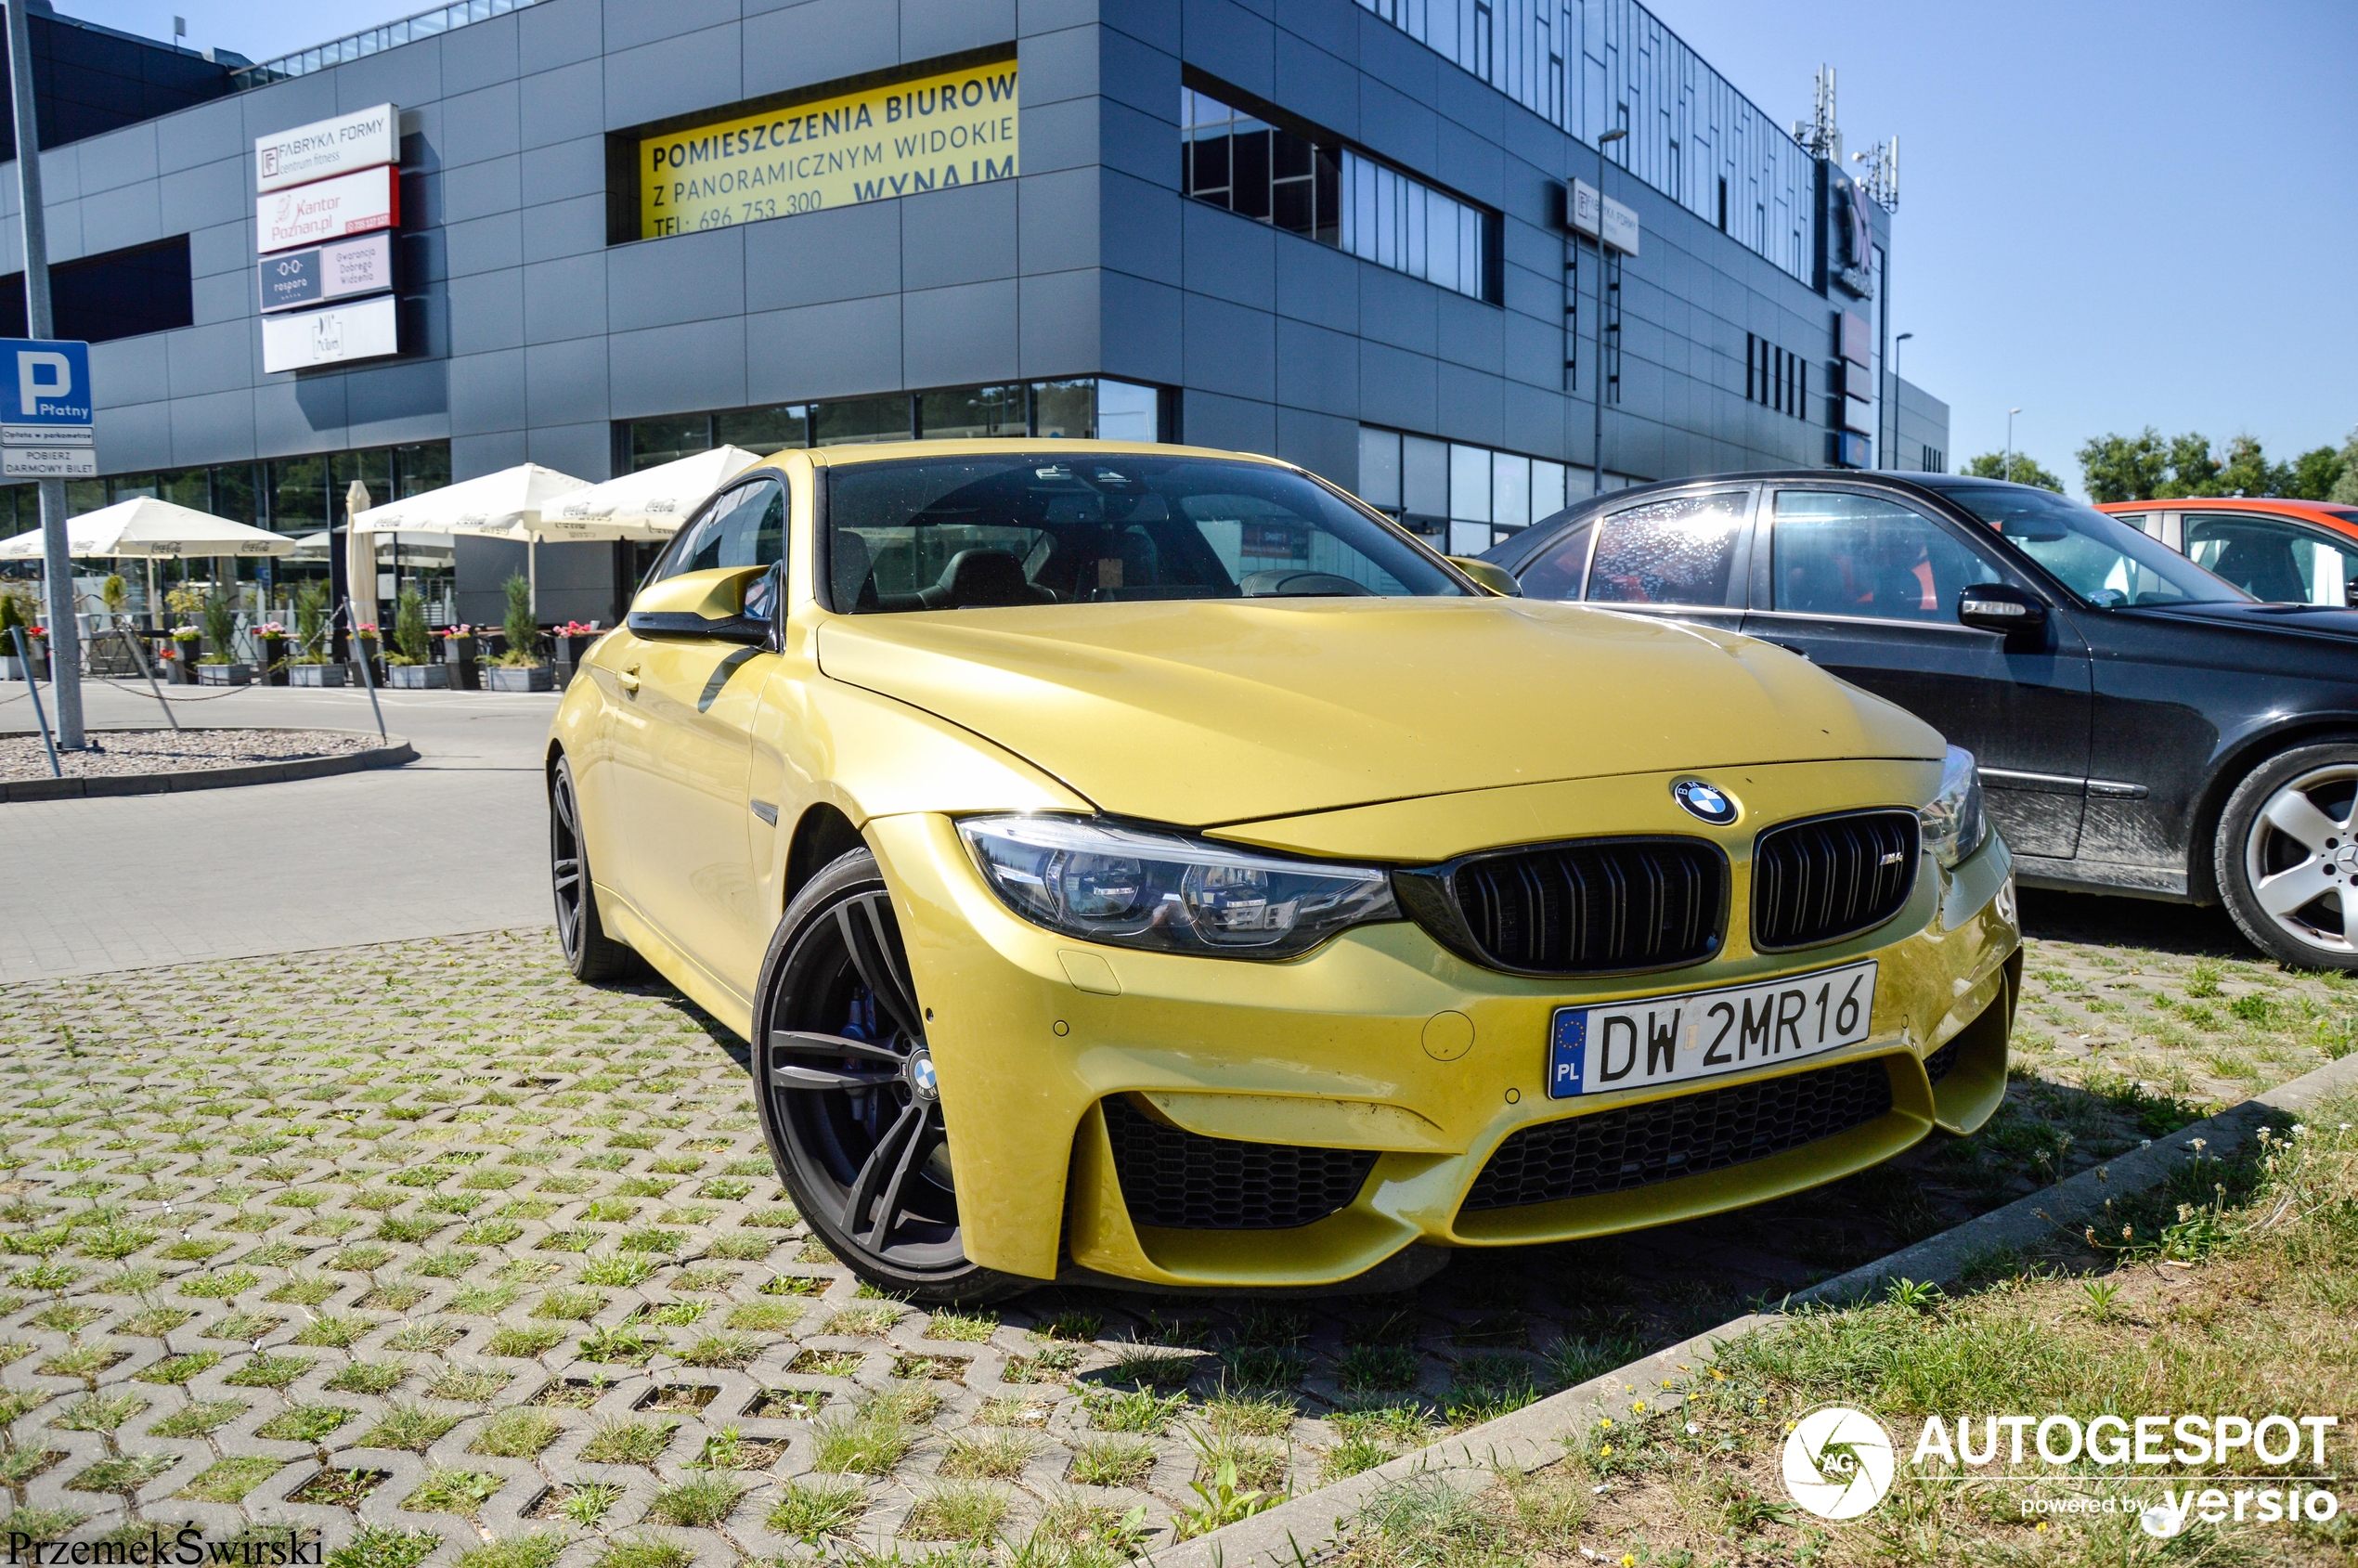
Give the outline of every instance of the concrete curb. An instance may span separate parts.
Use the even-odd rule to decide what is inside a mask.
[[[1476,1490],[1496,1474],[1538,1470],[1564,1456],[1564,1436],[1601,1417],[1625,1419],[1639,1398],[1654,1402],[1666,1385],[1710,1360],[1718,1344],[1756,1331],[1776,1331],[1792,1321],[1781,1311],[1742,1316],[1512,1413],[1199,1537],[1159,1549],[1139,1560],[1157,1568],[1299,1568],[1341,1547],[1352,1519],[1383,1488],[1416,1475],[1432,1475],[1461,1491]],[[2358,1093],[2358,1054],[2352,1054],[2066,1181],[1792,1296],[1782,1306],[1850,1304],[1873,1296],[1886,1281],[1902,1277],[1945,1285],[1957,1283],[1977,1262],[2005,1249],[2025,1249],[2062,1232],[2073,1233],[2102,1211],[2105,1199],[2140,1195],[2164,1184],[2198,1138],[2214,1153],[2236,1147],[2261,1126],[2341,1093]]]
[[[417,759],[417,753],[406,737],[387,735],[380,745],[364,751],[287,761],[191,770],[180,772],[114,775],[82,778],[37,778],[0,782],[0,803],[118,797],[189,791],[310,779],[396,766]],[[305,727],[307,732],[366,735],[366,732],[340,731]]]

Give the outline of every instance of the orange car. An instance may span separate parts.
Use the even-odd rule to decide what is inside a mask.
[[[2192,558],[2198,564],[2262,601],[2358,607],[2358,507],[2298,499],[2188,498],[2100,504],[2097,510],[2116,515]]]

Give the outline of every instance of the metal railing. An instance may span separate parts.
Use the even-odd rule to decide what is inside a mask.
[[[317,45],[240,69],[230,73],[234,91],[242,91],[320,71],[530,6],[540,0],[454,0],[447,4]]]

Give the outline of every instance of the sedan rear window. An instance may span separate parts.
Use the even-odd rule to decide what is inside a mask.
[[[862,614],[975,607],[1212,598],[1462,595],[1468,591],[1443,565],[1398,532],[1299,473],[1262,464],[1179,456],[1090,454],[1068,451],[913,459],[842,465],[828,472],[827,575],[837,612]]]

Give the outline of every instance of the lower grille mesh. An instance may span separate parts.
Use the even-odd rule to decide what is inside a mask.
[[[1195,1230],[1267,1230],[1303,1226],[1339,1212],[1354,1201],[1377,1160],[1376,1151],[1322,1148],[1211,1138],[1160,1122],[1143,1114],[1119,1095],[1102,1102],[1119,1182],[1134,1225]]]
[[[1959,1056],[1962,1041],[1953,1040],[1924,1058],[1924,1068],[1931,1084],[1937,1086],[1952,1069]]]
[[[1510,1135],[1486,1164],[1464,1205],[1468,1211],[1495,1210],[1619,1191],[1717,1170],[1797,1147],[1872,1121],[1892,1108],[1888,1076],[1881,1060],[1868,1060],[1534,1125]]]

